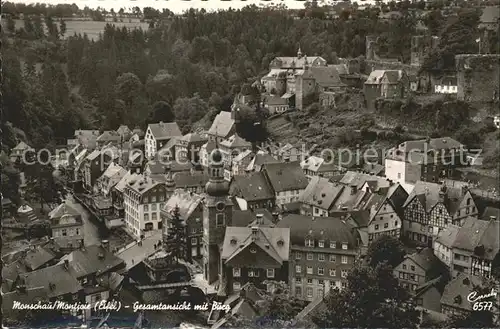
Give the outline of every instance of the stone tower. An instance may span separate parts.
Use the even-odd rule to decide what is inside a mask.
[[[457,73],[457,99],[472,102],[489,102],[498,100],[498,95],[500,68],[500,55],[496,54],[487,55],[475,54],[461,54],[455,56],[455,60]]]
[[[165,167],[166,180],[165,185],[166,183],[166,200],[167,200],[174,194],[175,190],[175,183],[171,170],[171,165],[169,164],[168,163]]]
[[[277,95],[281,97],[282,96],[286,93],[287,85],[287,79],[286,72],[280,72],[277,77],[276,80],[276,91]]]
[[[224,179],[224,163],[222,154],[217,146],[211,153],[209,157],[209,181],[206,185],[206,191],[207,195],[203,207],[203,243],[204,247],[203,254],[203,271],[205,279],[210,283],[223,279],[222,278],[221,250],[225,235],[226,227],[231,225],[232,219],[233,205],[229,197],[229,182]]]
[[[365,60],[375,60],[377,56],[375,51],[377,43],[377,37],[373,35],[368,35],[365,40],[366,50]]]
[[[306,57],[305,56],[303,69],[303,73],[296,76],[295,87],[295,96],[296,108],[300,110],[304,108],[305,104],[304,103],[304,99],[315,91],[316,84],[314,76],[311,71]]]

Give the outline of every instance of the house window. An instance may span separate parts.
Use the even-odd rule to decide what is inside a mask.
[[[403,269],[406,270],[407,269],[407,265],[405,264],[403,264]]]
[[[295,269],[296,273],[301,273],[301,266],[300,265],[296,265]]]
[[[306,239],[305,242],[305,246],[308,247],[314,247],[314,240],[312,239]]]
[[[378,230],[379,229],[379,225],[377,223],[375,226],[375,230]]]
[[[152,196],[151,199],[151,203],[155,203],[156,201],[156,196]]]
[[[307,268],[307,274],[313,274],[313,267],[309,266]]]
[[[241,275],[241,269],[239,267],[235,267],[234,269],[233,267],[233,277],[240,277]]]
[[[248,272],[248,277],[259,277],[259,273],[257,269],[249,269]]]
[[[324,268],[318,268],[318,275],[324,275]]]
[[[337,242],[333,241],[331,242],[330,243],[330,248],[335,249],[336,247],[336,243]]]
[[[330,262],[334,262],[335,264],[336,260],[336,255],[329,255],[329,260]]]
[[[267,269],[267,278],[274,278],[275,274],[275,270],[273,269]]]
[[[347,256],[341,256],[341,262],[342,264],[346,264],[348,263],[348,259]]]
[[[157,209],[157,205],[156,204],[152,204],[151,206],[151,210],[154,211],[158,210]]]
[[[220,213],[219,213],[217,214],[216,215],[216,227],[219,228],[224,226],[225,215]]]
[[[295,283],[298,284],[302,284],[302,278],[300,277],[296,277],[295,279]]]
[[[347,270],[341,270],[341,276],[342,278],[346,278],[347,276]]]
[[[388,223],[385,223],[384,226],[384,228],[388,228]]]
[[[148,212],[149,210],[149,206],[148,205],[144,205],[143,208],[144,212]]]
[[[413,265],[411,265],[410,269],[411,267],[411,271],[415,271],[415,266]]]
[[[311,253],[307,253],[307,260],[313,260],[313,254]]]
[[[319,255],[318,253],[318,260],[323,262],[324,260],[325,262],[325,254],[320,253]]]
[[[144,221],[147,221],[145,222],[149,221],[149,214],[144,214]]]
[[[80,235],[80,232],[79,228],[76,228],[76,235]]]
[[[66,229],[62,229],[62,236],[67,236],[67,230]]]
[[[196,228],[192,228],[191,230],[191,234],[196,234],[197,233],[197,229]]]
[[[198,241],[196,237],[192,238],[191,239],[191,245],[197,245]]]
[[[238,282],[233,282],[233,290],[235,291],[239,291],[241,288],[241,284]]]
[[[302,288],[300,287],[295,287],[295,295],[298,296],[302,296]]]
[[[301,258],[301,253],[300,252],[296,252],[295,257],[296,260],[300,260]]]
[[[329,275],[333,277],[337,276],[336,275],[336,270],[334,269],[330,269],[329,271]]]
[[[320,240],[318,243],[318,246],[322,248],[324,247],[324,240]]]
[[[155,221],[157,220],[157,213],[152,213],[152,220]]]
[[[342,249],[345,250],[349,249],[348,248],[348,247],[347,243],[343,243],[342,245]]]
[[[312,287],[308,287],[306,290],[307,292],[307,296],[308,298],[312,298],[313,296],[313,289]]]

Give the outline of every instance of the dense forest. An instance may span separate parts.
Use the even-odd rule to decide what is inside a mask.
[[[336,63],[339,57],[362,57],[365,52],[365,37],[369,34],[380,35],[380,48],[384,55],[409,62],[411,36],[416,34],[419,19],[446,42],[429,58],[430,62],[463,51],[475,51],[476,44],[471,40],[480,11],[469,7],[467,1],[459,11],[458,17],[443,18],[439,4],[429,7],[427,16],[420,19],[416,13],[425,3],[412,4],[408,2],[386,4],[383,10],[398,10],[403,14],[399,19],[379,20],[380,8],[365,10],[343,9],[338,17],[325,19],[325,12],[317,8],[306,9],[298,13],[279,8],[259,8],[251,5],[243,9],[208,13],[192,9],[183,14],[155,20],[147,31],[139,29],[132,30],[108,24],[97,40],[91,40],[84,34],[65,36],[67,23],[58,16],[83,12],[73,6],[24,6],[3,4],[2,8],[15,15],[24,10],[23,26],[17,29],[11,17],[7,19],[6,32],[3,37],[4,84],[4,147],[13,147],[17,137],[30,142],[35,147],[46,147],[71,136],[75,129],[92,128],[115,129],[121,124],[140,126],[152,121],[175,119],[186,133],[203,117],[213,118],[219,110],[228,110],[236,93],[250,91],[249,85],[256,79],[266,73],[270,61],[276,56],[290,56],[295,54],[299,45],[305,54],[322,56],[330,63]],[[140,10],[132,9],[136,15],[143,14]]]

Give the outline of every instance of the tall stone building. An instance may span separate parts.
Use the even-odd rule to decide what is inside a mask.
[[[426,55],[431,51],[437,47],[439,43],[439,37],[435,36],[425,35],[419,35],[417,36],[412,36],[411,41],[411,57],[410,64],[416,66],[421,66],[423,63]]]
[[[204,277],[210,284],[221,280],[221,271],[222,267],[221,260],[221,250],[224,240],[226,228],[232,224],[233,205],[229,197],[229,182],[224,179],[223,155],[217,146],[211,153],[209,157],[209,171],[210,179],[206,186],[206,191],[207,195],[203,207],[203,271]]]

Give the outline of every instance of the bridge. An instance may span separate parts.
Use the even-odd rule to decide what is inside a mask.
[[[126,264],[125,271],[128,271],[139,264],[159,250],[157,246],[158,246],[158,242],[162,240],[162,231],[154,231],[153,233],[147,236],[141,241],[136,241],[131,244],[124,249],[116,253],[115,255],[123,260]]]
[[[160,289],[181,288],[191,286],[195,286],[195,282],[192,280],[183,282],[167,283],[161,283],[149,285],[141,285],[137,286],[138,289],[142,291],[153,290]]]

